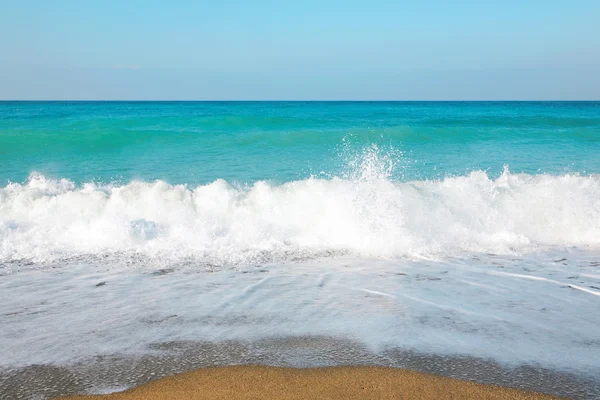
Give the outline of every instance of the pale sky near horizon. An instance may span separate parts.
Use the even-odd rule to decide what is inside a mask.
[[[600,99],[600,1],[440,1],[328,1],[307,0],[299,2],[267,1],[153,1],[1,0],[0,27],[0,99],[199,99],[290,99],[374,99],[421,100]]]

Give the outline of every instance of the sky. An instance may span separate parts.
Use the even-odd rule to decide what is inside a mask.
[[[547,0],[459,1],[424,0],[419,2],[396,0],[343,1],[187,0],[162,1],[0,0],[0,99],[179,100],[600,100],[600,0],[559,1]]]

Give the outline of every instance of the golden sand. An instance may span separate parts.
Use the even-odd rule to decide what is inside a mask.
[[[256,366],[234,366],[201,369],[157,380],[123,392],[105,395],[61,397],[62,400],[121,400],[226,399],[230,400],[241,399],[413,399],[417,400],[426,399],[558,399],[556,397],[491,385],[478,384],[401,369],[380,367],[340,367],[303,369]]]

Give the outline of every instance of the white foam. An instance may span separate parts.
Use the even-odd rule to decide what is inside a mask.
[[[542,277],[520,274],[510,273],[495,271],[488,272],[492,275],[514,277],[524,279],[539,281],[542,281],[563,286],[567,287],[597,296],[600,296],[600,292],[582,287],[574,284],[559,281]],[[586,276],[583,273],[582,276]]]
[[[0,333],[0,368],[13,368],[36,364],[69,364],[101,355],[131,354],[137,357],[151,353],[153,344],[169,342],[240,340],[247,343],[264,339],[291,336],[324,336],[356,340],[376,352],[395,347],[426,353],[467,355],[493,359],[510,365],[531,364],[598,377],[600,314],[593,312],[600,305],[594,280],[579,277],[596,267],[597,253],[568,250],[560,253],[568,264],[557,263],[554,252],[533,254],[522,258],[483,255],[478,259],[452,259],[436,262],[427,261],[355,259],[351,257],[213,271],[200,270],[194,265],[174,267],[163,274],[152,268],[131,268],[79,262],[52,269],[27,269],[11,275],[0,275],[2,329]]]
[[[498,179],[492,179],[483,171],[432,181],[393,182],[381,171],[371,172],[373,162],[367,164],[359,176],[328,179],[310,179],[275,185],[260,181],[246,187],[234,186],[222,180],[195,187],[157,182],[133,182],[123,185],[76,184],[66,179],[53,180],[34,173],[25,184],[12,183],[0,189],[0,262],[23,259],[44,262],[80,255],[132,252],[147,256],[178,260],[192,257],[214,263],[247,263],[262,258],[283,260],[300,255],[320,255],[326,252],[349,252],[358,256],[381,257],[436,257],[481,252],[505,254],[526,253],[553,246],[595,246],[600,244],[600,176],[511,174],[507,169]]]

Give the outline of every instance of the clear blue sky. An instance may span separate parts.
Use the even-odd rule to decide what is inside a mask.
[[[545,1],[530,0],[476,1],[315,1],[233,1],[166,1],[0,0],[0,99],[407,99],[600,99],[600,0]]]

